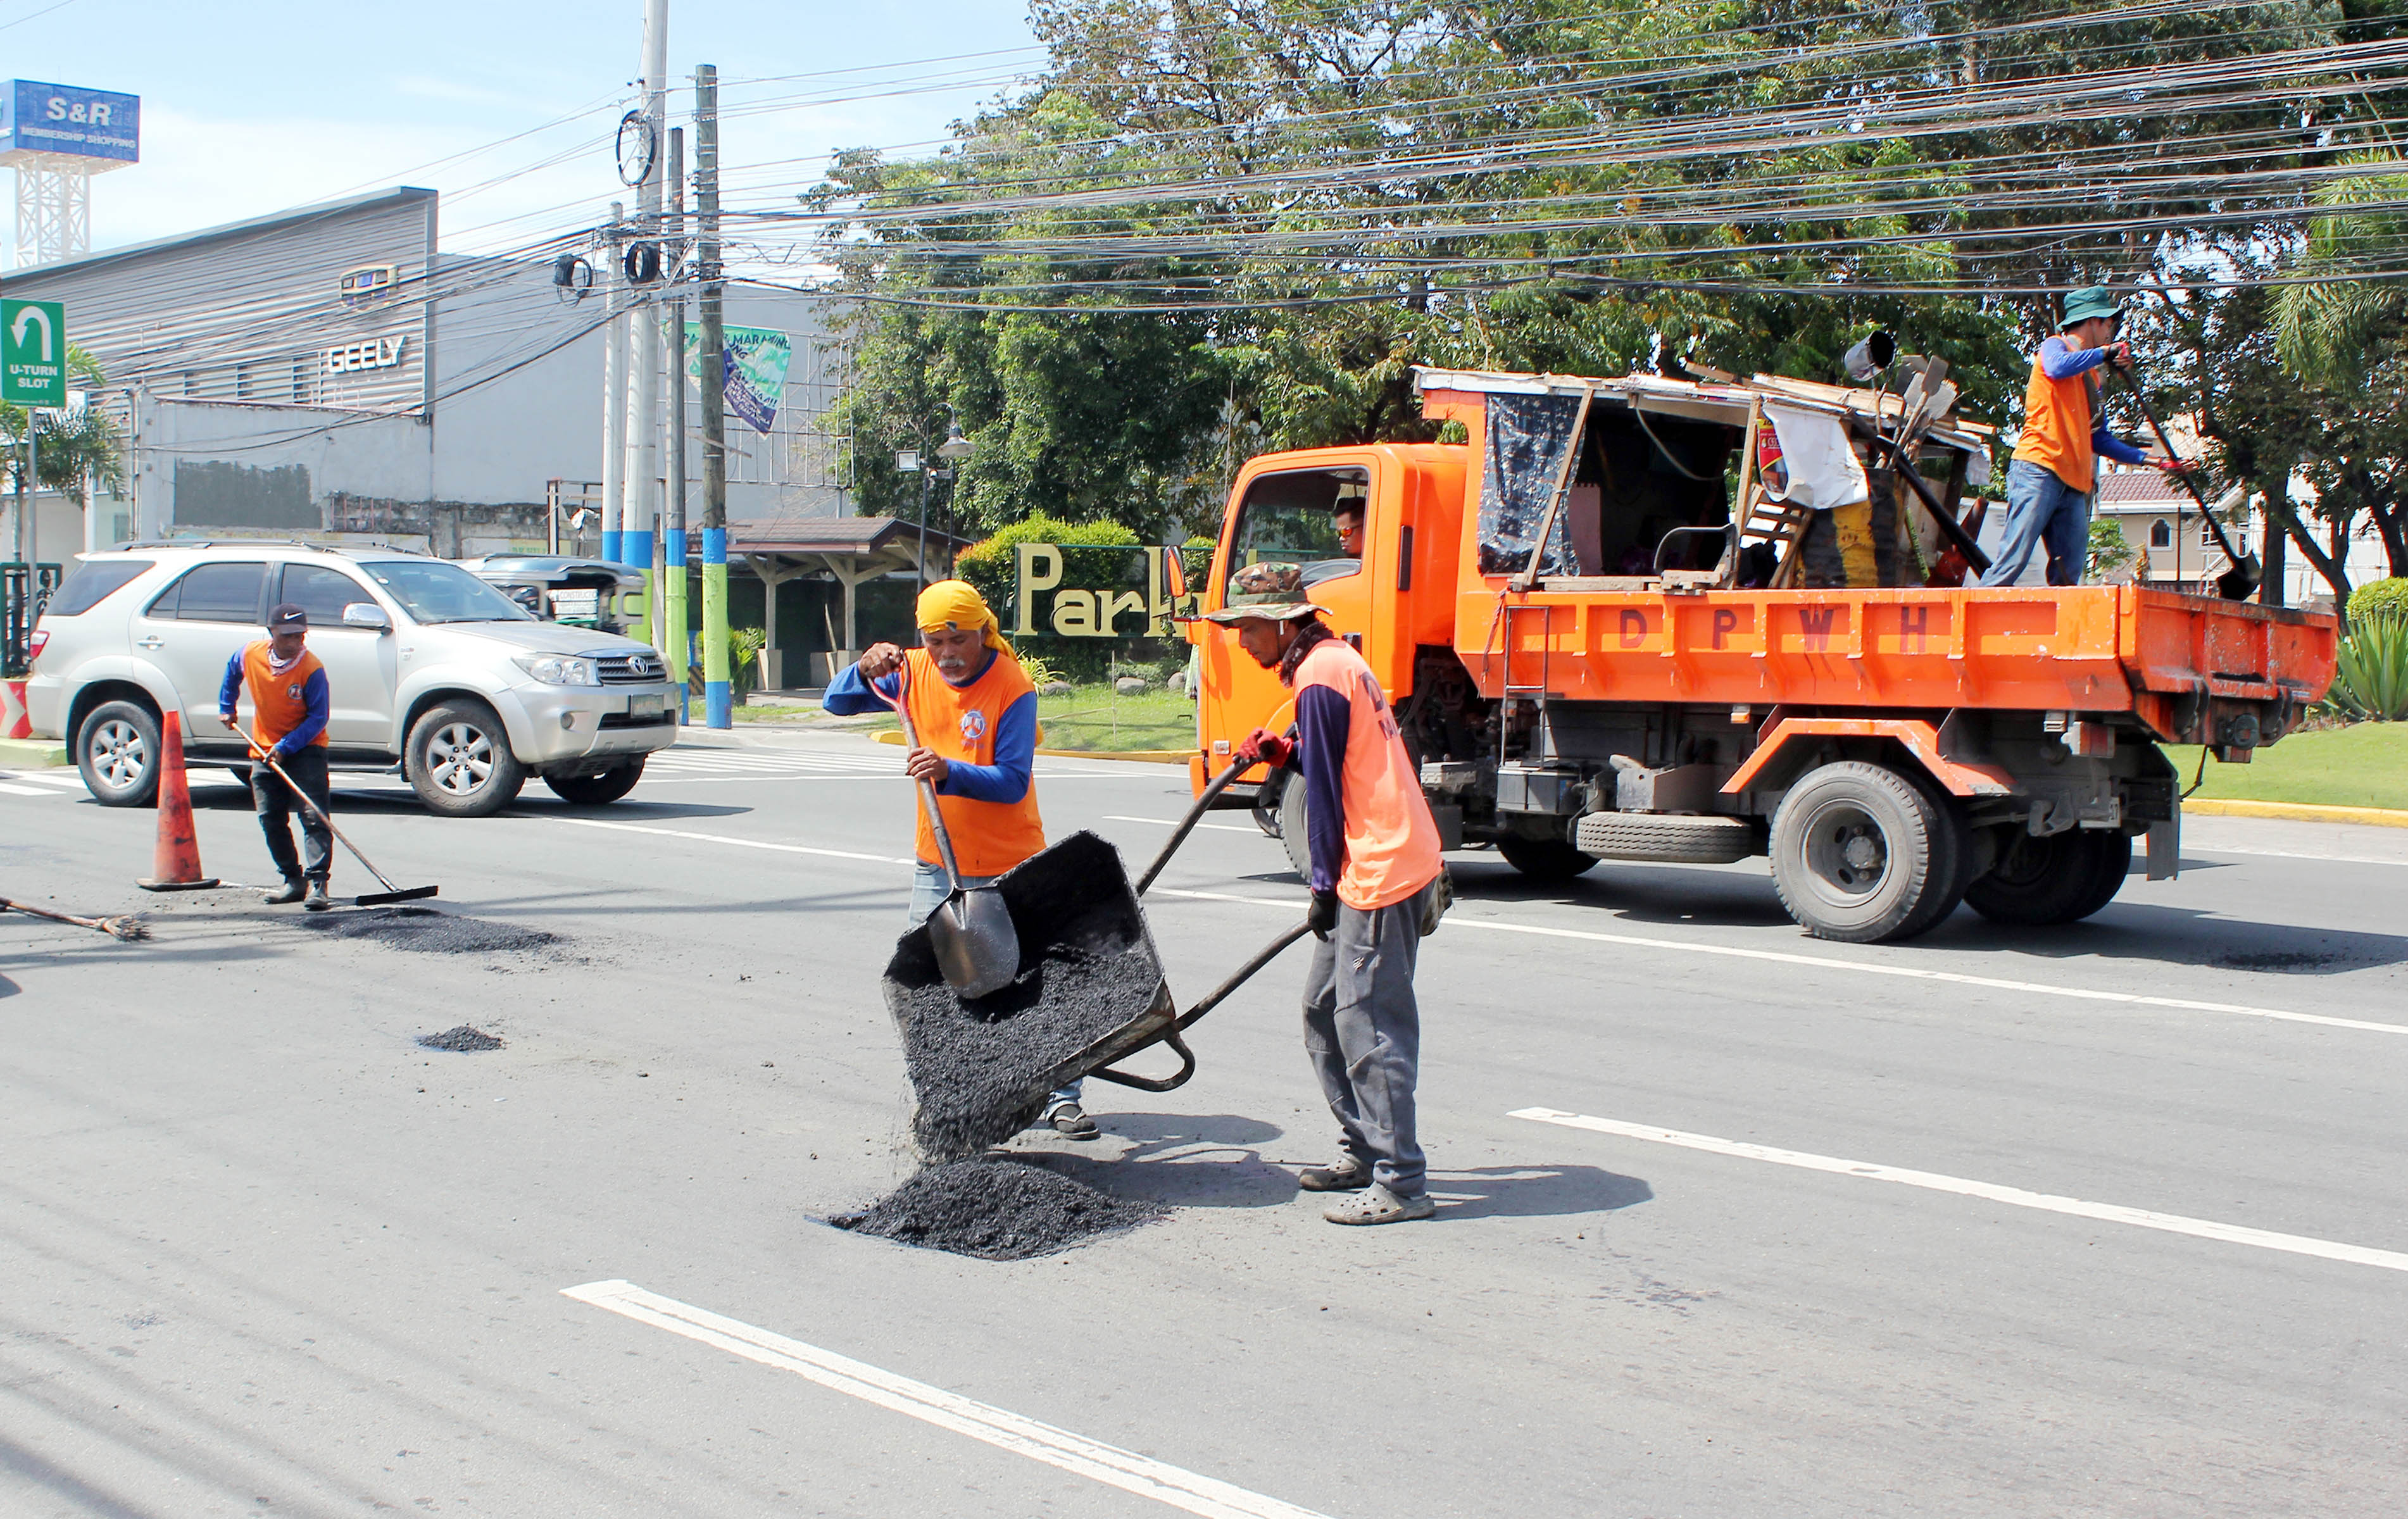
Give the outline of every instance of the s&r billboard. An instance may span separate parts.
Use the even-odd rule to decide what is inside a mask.
[[[34,153],[67,155],[127,164],[138,162],[139,99],[135,95],[15,79],[0,92],[0,161],[13,162],[16,155]]]

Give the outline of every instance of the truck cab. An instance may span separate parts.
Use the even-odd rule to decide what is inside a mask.
[[[1308,593],[1383,682],[1448,848],[1491,846],[1526,875],[1566,880],[1610,859],[1724,864],[1765,854],[1784,907],[1811,934],[1856,941],[1910,938],[1966,902],[1997,921],[2067,923],[2099,910],[2121,887],[2140,838],[2154,880],[2178,866],[2179,787],[2159,743],[2204,743],[2231,764],[2287,733],[2332,679],[2335,618],[2137,586],[1981,589],[1929,581],[1951,535],[1923,499],[1952,512],[1987,466],[1989,432],[1929,404],[1943,383],[1910,396],[1785,380],[1618,380],[1418,370],[1426,415],[1461,423],[1467,443],[1372,445],[1274,454],[1250,461],[1236,480],[1200,602],[1217,610],[1238,568],[1272,560],[1303,566]],[[1183,623],[1198,649],[1198,788],[1251,729],[1290,722],[1294,697],[1239,649],[1230,629]],[[1261,820],[1301,851],[1302,789],[1264,774],[1253,797]],[[1366,517],[1358,554],[1342,552],[1332,518],[1352,502]]]

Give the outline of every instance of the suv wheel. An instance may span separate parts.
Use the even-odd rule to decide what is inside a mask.
[[[440,704],[423,714],[411,728],[405,748],[406,774],[428,810],[448,817],[483,817],[497,811],[516,798],[525,781],[526,770],[510,750],[508,735],[496,714],[481,702],[463,700]]]
[[[612,767],[598,774],[580,776],[548,774],[544,776],[545,784],[566,802],[580,805],[602,805],[613,802],[626,795],[639,781],[644,767],[644,758],[639,756],[629,763]]]
[[[154,801],[159,781],[162,741],[159,717],[145,705],[122,700],[105,703],[87,716],[74,741],[77,765],[87,787],[99,804],[111,807],[147,807]]]

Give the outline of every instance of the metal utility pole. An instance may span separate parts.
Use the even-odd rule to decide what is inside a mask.
[[[704,446],[703,621],[706,725],[719,730],[731,727],[727,604],[724,286],[721,267],[717,72],[714,65],[702,64],[695,74],[697,271],[701,279],[699,373]]]
[[[645,623],[656,647],[662,642],[660,595],[664,569],[653,532],[661,518],[660,375],[663,358],[656,283],[641,289],[634,315],[636,357],[633,377],[635,466],[631,473],[629,528],[624,546],[627,562],[641,567],[645,576]],[[643,107],[649,141],[643,174],[638,187],[639,236],[657,244],[662,233],[663,175],[657,149],[666,124],[667,0],[648,0],[643,42]]]
[[[608,562],[620,562],[624,523],[625,425],[624,390],[627,368],[624,325],[621,316],[623,298],[622,225],[624,208],[623,202],[610,204],[609,230],[606,237],[603,452],[601,492],[601,557]]]
[[[664,648],[672,680],[677,683],[681,724],[685,722],[688,692],[688,629],[686,534],[686,420],[684,369],[685,300],[681,289],[666,305],[662,318],[667,360],[668,471],[663,536]],[[664,241],[667,250],[681,250],[684,235],[683,152],[684,128],[670,128],[667,136],[667,217]],[[665,263],[673,265],[677,260],[665,257]]]

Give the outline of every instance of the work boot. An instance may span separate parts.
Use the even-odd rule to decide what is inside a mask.
[[[1374,1183],[1363,1192],[1326,1210],[1324,1216],[1330,1223],[1353,1225],[1376,1225],[1429,1218],[1434,1215],[1435,1204],[1426,1192],[1410,1199],[1400,1197],[1383,1183]]]
[[[328,910],[332,904],[328,896],[326,881],[321,879],[309,881],[305,909],[312,912]]]
[[[305,896],[305,883],[301,879],[287,877],[280,890],[265,893],[265,901],[271,905],[286,905],[302,901]]]
[[[1081,1140],[1096,1139],[1100,1133],[1098,1126],[1076,1101],[1066,1100],[1054,1104],[1046,1111],[1041,1123],[1066,1138]]]
[[[1372,1184],[1371,1168],[1351,1156],[1341,1156],[1340,1160],[1328,1166],[1304,1168],[1298,1176],[1299,1189],[1310,1192],[1349,1192],[1361,1190]]]

